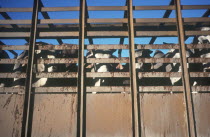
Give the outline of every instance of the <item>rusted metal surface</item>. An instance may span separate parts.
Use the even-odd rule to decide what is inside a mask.
[[[86,117],[87,122],[86,131],[87,131],[86,136],[89,137],[109,137],[113,136],[118,137],[132,137],[132,125],[131,104],[131,99],[130,94],[87,94],[87,98],[86,113],[87,119]]]
[[[86,135],[86,107],[86,98],[85,83],[84,58],[84,50],[85,36],[86,30],[85,26],[87,21],[85,20],[87,19],[86,15],[86,4],[87,6],[86,0],[80,0],[80,7],[79,24],[80,22],[79,31],[79,48],[78,57],[79,55],[78,64],[78,77],[77,82],[78,96],[77,117],[77,136],[80,137],[85,137]]]
[[[36,87],[35,90],[35,94],[38,93],[73,93],[77,92],[77,87]]]
[[[118,92],[125,93],[130,93],[130,87],[128,86],[107,86],[97,87],[91,86],[93,87],[87,86],[86,91],[89,92],[96,92],[105,93],[103,92],[112,93],[113,92],[114,93]]]
[[[86,59],[85,63],[129,63],[129,58],[127,57],[123,57],[121,58],[90,58]],[[180,63],[180,58],[137,58],[136,61],[136,63]],[[76,58],[56,58],[54,59],[37,59],[37,63],[40,64],[59,64],[74,63],[78,63],[78,59]],[[28,59],[1,59],[0,62],[0,64],[14,64],[16,63],[27,64]],[[189,63],[206,63],[210,62],[210,58],[189,58],[187,59]]]
[[[183,91],[183,87],[181,86],[140,86],[138,90],[142,92],[140,93],[159,93],[163,92],[170,93],[182,93]],[[94,92],[107,93],[130,93],[130,87],[128,86],[104,86],[100,87],[88,86],[86,88],[86,92],[90,93]],[[51,93],[49,94],[66,93],[64,94],[71,93],[69,94],[77,92],[77,87],[71,86],[73,87],[37,87],[35,88],[35,92],[32,93],[35,94],[46,94]],[[25,88],[23,87],[1,87],[0,90],[0,94],[25,94]],[[192,86],[192,93],[194,94],[205,93],[209,93],[210,91],[210,86]]]
[[[108,38],[117,37],[126,37],[128,36],[128,32],[126,31],[87,31],[87,38],[97,38],[110,37]],[[38,38],[67,38],[65,37],[72,38],[78,38],[79,34],[78,30],[74,32],[72,31],[65,32],[67,31],[64,32],[40,32],[38,36]],[[136,37],[147,37],[154,36],[167,37],[178,36],[177,32],[175,31],[136,31],[135,36]],[[30,33],[28,32],[0,32],[0,38],[25,38],[30,36]],[[203,35],[209,35],[209,32],[207,31],[185,31],[186,36]]]
[[[173,94],[173,91],[179,92],[183,92],[183,87],[181,86],[140,86],[139,89],[139,91],[142,91],[139,93],[144,92],[152,92],[152,91],[156,92],[160,91],[165,92],[172,92]]]
[[[30,119],[32,115],[31,110],[32,112],[32,106],[33,102],[31,94],[32,90],[32,82],[33,78],[32,74],[34,61],[36,37],[37,35],[37,26],[38,18],[39,4],[39,0],[34,0],[32,16],[32,21],[30,34],[30,38],[29,45],[30,45],[28,53],[28,59],[26,73],[25,88],[25,92],[24,107],[23,114],[22,129],[21,136],[26,137],[31,136],[31,123]]]
[[[135,49],[179,49],[179,44],[135,44]],[[125,44],[92,44],[90,45],[85,45],[85,48],[88,49],[129,49],[129,45]],[[78,49],[79,47],[79,45],[73,44],[67,44],[63,45],[51,45],[37,46],[36,50],[59,50],[74,49]],[[25,45],[0,45],[0,49],[5,50],[28,50],[29,47]],[[189,49],[196,49],[209,48],[210,46],[210,44],[186,44],[186,47]]]
[[[197,135],[199,137],[209,137],[210,135],[210,110],[208,109],[210,105],[210,93],[202,93],[200,94],[193,94],[193,100],[195,116],[196,123]]]
[[[193,110],[194,110],[193,106],[191,90],[190,83],[189,70],[188,72],[187,61],[186,53],[185,42],[185,37],[183,23],[182,19],[181,6],[180,0],[176,0],[175,2],[176,10],[177,28],[178,34],[179,34],[178,39],[179,37],[180,50],[180,54],[181,62],[180,60],[182,72],[182,80],[184,91],[184,99],[186,110],[187,128],[188,134],[186,134],[190,137],[196,137],[196,132],[195,123],[194,114]],[[186,33],[187,35],[187,32]]]
[[[170,137],[186,137],[187,135],[187,128],[185,116],[185,108],[184,104],[183,95],[181,94],[140,94],[141,119],[142,119],[141,125],[142,127],[142,132],[141,137],[161,137],[165,136]]]
[[[0,95],[0,130],[1,136],[7,137],[11,137],[14,136],[19,137],[21,136],[22,120],[23,114],[23,110],[24,96],[22,95],[14,95],[9,94],[11,95]]]
[[[36,78],[77,78],[78,77],[77,72],[56,72],[52,73],[36,73]]]
[[[77,95],[75,94],[61,94],[57,95],[49,94],[36,94],[35,97],[33,112],[32,133],[31,137],[52,136],[57,136],[62,137],[69,136],[74,137],[76,136],[77,120]]]
[[[129,62],[130,60],[129,65],[130,70],[129,70],[131,75],[130,76],[130,87],[131,91],[132,109],[132,119],[133,137],[138,137],[140,135],[141,131],[140,117],[138,111],[139,113],[138,100],[138,93],[137,76],[136,70],[135,57],[135,48],[134,35],[135,31],[134,30],[133,13],[133,2],[132,0],[128,0],[128,6],[127,4],[128,10],[128,31],[129,35],[128,36],[130,48],[129,46],[129,57],[130,55]]]
[[[0,73],[0,78],[26,78],[26,73]]]
[[[36,73],[36,78],[76,78],[78,77],[78,73],[76,72],[53,72],[51,73]],[[128,72],[87,72],[86,75],[88,78],[93,77],[102,77],[106,78],[111,77],[130,77],[130,73]],[[139,72],[138,75],[138,77],[173,77],[181,77],[181,72]],[[26,78],[26,73],[18,73],[20,74],[14,73],[0,73],[0,78]],[[190,72],[190,77],[210,77],[210,72]]]
[[[87,7],[88,11],[101,11],[99,10],[113,11],[118,10],[116,11],[127,10],[127,7],[125,6],[89,6]],[[175,10],[175,6],[133,6],[133,9],[136,10]],[[79,7],[42,7],[41,10],[41,12],[60,11],[79,11]],[[0,8],[0,12],[32,12],[32,8]],[[210,5],[182,5],[181,8],[185,10],[196,9],[209,9]]]
[[[28,60],[29,59],[17,59],[19,60],[15,59],[0,59],[0,64],[15,64],[16,63],[27,64]]]
[[[25,87],[0,87],[0,94],[24,94],[25,90]]]

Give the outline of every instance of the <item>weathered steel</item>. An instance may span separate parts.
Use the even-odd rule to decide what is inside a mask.
[[[179,49],[179,44],[135,44],[135,49]],[[88,49],[129,49],[129,45],[125,44],[92,44],[90,45],[85,45],[85,48]],[[66,44],[64,45],[51,45],[37,46],[36,49],[39,50],[59,50],[74,49],[78,49],[79,47],[79,45],[73,44]],[[0,45],[0,49],[5,50],[28,50],[29,48],[29,46],[25,45]],[[186,47],[189,49],[198,49],[209,48],[210,46],[210,44],[186,44]]]
[[[87,130],[86,128],[87,133],[86,136],[89,137],[133,137],[132,134],[132,119],[131,110],[132,112],[131,105],[131,99],[130,94],[113,94],[109,93],[107,94],[87,94],[87,104],[86,113],[87,119],[86,117],[87,125]]]
[[[201,9],[210,9],[210,5],[181,5],[181,9],[184,10],[188,10]]]
[[[86,99],[85,84],[85,80],[84,63],[84,47],[85,31],[86,16],[86,0],[80,0],[80,11],[79,22],[80,26],[79,27],[79,51],[78,68],[78,76],[77,83],[78,95],[78,99],[77,116],[77,137],[85,137],[86,135],[86,111],[85,113],[86,107]]]
[[[77,87],[36,87],[35,90],[35,94],[38,93],[45,93],[43,94],[48,93],[73,93],[71,92],[76,93],[77,91]]]
[[[129,52],[130,58],[129,58],[130,76],[130,83],[131,91],[132,109],[132,123],[133,133],[133,137],[138,137],[141,133],[141,125],[140,118],[138,112],[139,108],[138,103],[138,93],[137,76],[136,72],[135,55],[135,50],[134,33],[133,15],[133,2],[132,0],[128,0],[128,6],[127,4],[128,10],[128,31],[129,45]]]
[[[43,73],[36,73],[36,78],[77,78],[78,76],[77,72],[57,72],[45,73],[41,72]],[[102,77],[106,78],[111,77],[130,77],[130,76],[129,72],[86,72],[87,77]],[[181,72],[139,72],[138,75],[138,77],[181,77]],[[26,78],[26,73],[0,73],[0,78]],[[210,72],[190,72],[190,77],[210,77]]]
[[[22,87],[0,87],[0,94],[24,94],[25,92],[25,87],[24,86]]]
[[[130,76],[129,72],[88,72],[86,73],[87,77],[106,77],[104,78],[113,77],[130,77]]]
[[[142,132],[141,137],[165,137],[163,136],[172,137],[186,137],[187,135],[187,128],[185,120],[185,115],[183,115],[185,112],[185,107],[184,103],[183,94],[178,93],[170,94],[162,93],[156,94],[152,94],[142,93],[144,94],[139,94],[140,100],[141,98],[140,103],[142,120],[141,125],[142,123]]]
[[[63,93],[65,94],[35,94],[34,104],[34,108],[32,128],[32,137],[39,137],[44,136],[42,137],[56,136],[63,137],[67,136],[76,137],[77,127],[76,128],[77,122],[77,94],[67,94]]]
[[[98,11],[102,10],[109,11],[118,11],[127,10],[127,7],[125,6],[89,6],[87,7],[88,11]],[[175,10],[175,6],[133,6],[133,9],[136,10]],[[58,11],[79,11],[79,7],[42,7],[41,10],[41,12]],[[33,9],[31,8],[0,8],[0,12],[32,12]],[[193,9],[191,10],[198,9],[209,9],[210,5],[183,5],[180,7],[184,10],[188,10]]]
[[[165,92],[175,92],[173,91],[179,92],[183,92],[183,87],[181,86],[140,86],[139,88],[140,94],[142,92],[146,92],[151,91],[149,92],[153,91],[156,92],[160,91]]]
[[[140,93],[159,93],[164,92],[169,93],[182,92],[183,94],[183,86],[140,86],[138,90],[142,92],[138,92]],[[91,86],[87,86],[86,92],[91,93],[89,92],[112,93],[130,93],[130,87],[128,86],[105,86],[99,87]],[[67,93],[76,93],[77,91],[77,87],[72,86],[70,87],[37,87],[35,88],[35,92],[32,92],[32,94],[48,94]],[[0,90],[0,94],[25,94],[25,87],[23,86],[19,87],[1,87]],[[192,93],[196,94],[197,93],[210,93],[210,86],[192,86]]]
[[[32,83],[32,74],[34,61],[35,41],[36,43],[37,27],[38,16],[39,6],[39,0],[34,0],[33,11],[32,16],[32,20],[30,36],[29,45],[30,45],[29,49],[28,60],[26,73],[25,90],[25,94],[24,107],[23,116],[22,129],[21,136],[26,137],[30,136],[31,134],[31,127],[30,123],[32,115],[30,112],[31,111],[32,99],[31,101]]]
[[[36,78],[77,78],[78,77],[77,72],[56,72],[52,73],[36,73]]]
[[[209,119],[210,114],[210,110],[205,108],[208,108],[210,103],[210,93],[202,93],[200,94],[193,94],[193,100],[195,116],[196,123],[197,135],[199,137],[208,137],[210,134],[210,117]]]
[[[8,137],[16,136],[19,137],[21,136],[21,132],[22,124],[21,126],[23,115],[23,111],[24,99],[24,95],[13,95],[10,94],[6,95],[0,95],[0,128],[1,126],[0,130],[1,136]]]
[[[184,89],[184,99],[186,107],[187,120],[187,124],[188,136],[191,137],[196,137],[195,116],[194,118],[193,106],[191,90],[190,83],[190,79],[188,70],[187,65],[186,51],[185,44],[185,40],[184,29],[182,19],[181,7],[180,0],[176,0],[175,2],[176,8],[177,28],[178,32],[179,35],[178,35],[180,46],[180,55],[181,59],[182,75],[182,81]]]
[[[0,73],[0,78],[26,78],[26,73]]]
[[[90,58],[86,59],[85,63],[129,63],[129,58],[127,57],[123,57],[121,58]],[[136,61],[136,63],[180,63],[180,58],[137,58]],[[78,63],[78,59],[76,58],[56,58],[54,59],[38,59],[37,62],[39,64],[59,64],[74,63]],[[20,60],[14,59],[1,59],[0,62],[0,64],[14,64],[16,63],[27,64],[27,59],[18,59]],[[210,58],[189,58],[187,59],[189,63],[206,63],[210,62]]]
[[[91,37],[93,38],[110,37],[108,38],[117,37],[126,37],[128,36],[128,32],[126,31],[87,31],[87,38]],[[77,31],[68,31],[66,32],[40,32],[38,36],[38,38],[62,38],[60,37],[64,38],[68,37],[69,38],[78,38],[79,34],[79,32]],[[160,36],[161,37],[172,36],[176,36],[179,34],[175,31],[136,31],[135,36],[138,37]],[[30,33],[28,32],[0,32],[0,38],[24,38],[29,37]],[[209,35],[210,33],[209,31],[185,31],[186,36],[203,35]]]

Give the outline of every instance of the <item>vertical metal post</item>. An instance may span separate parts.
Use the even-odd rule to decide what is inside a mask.
[[[34,56],[35,46],[37,31],[37,24],[38,16],[39,4],[39,0],[34,0],[33,10],[32,17],[31,29],[30,36],[29,46],[28,61],[26,73],[25,91],[24,111],[23,114],[22,132],[22,135],[20,136],[25,137],[30,136],[29,126],[30,126],[29,122],[30,114],[31,102],[32,84],[32,70],[34,62]]]
[[[139,137],[139,122],[138,105],[138,95],[137,80],[136,76],[135,59],[135,52],[134,37],[134,33],[133,16],[133,9],[132,0],[129,0],[128,3],[128,23],[129,39],[129,43],[130,63],[130,72],[131,76],[130,81],[131,88],[132,106],[132,116],[133,125],[133,136],[135,137]]]
[[[177,27],[179,39],[180,48],[180,52],[181,62],[180,61],[182,68],[182,80],[184,88],[184,97],[186,106],[187,118],[188,136],[191,137],[196,137],[196,133],[195,122],[193,108],[192,96],[191,92],[190,79],[188,70],[187,65],[186,51],[185,42],[184,31],[182,19],[181,9],[180,0],[176,0],[175,3],[176,7],[176,11]]]
[[[77,118],[77,122],[78,126],[77,127],[77,136],[80,137],[84,137],[86,136],[85,129],[86,124],[85,119],[85,99],[86,93],[85,95],[84,80],[84,75],[85,77],[84,70],[84,46],[85,28],[85,18],[86,0],[80,0],[80,17],[79,34],[79,52],[78,73],[78,86],[77,84],[78,90],[78,111],[79,117]]]

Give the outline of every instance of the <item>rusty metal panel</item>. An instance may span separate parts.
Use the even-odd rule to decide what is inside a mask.
[[[210,135],[210,108],[209,110],[210,106],[210,93],[201,93],[199,94],[193,94],[193,100],[195,116],[196,125],[197,133],[197,137],[209,137]]]
[[[55,137],[59,136],[60,137],[68,137],[66,136],[75,137],[76,135],[77,125],[76,121],[77,115],[77,95],[75,94],[56,94],[37,94],[35,95],[34,108],[33,118],[32,127],[32,137],[39,137],[43,136],[44,137],[48,136]]]
[[[21,136],[22,120],[24,97],[24,95],[17,95],[12,94],[8,95],[0,95],[0,129],[0,133],[2,137],[11,137],[16,136],[14,137],[19,137]]]
[[[164,137],[162,136],[169,137],[186,137],[187,135],[187,129],[185,115],[185,110],[183,94],[145,94],[143,93],[138,96],[140,96],[141,106],[140,105],[141,109],[140,115],[141,114],[142,137]]]
[[[87,120],[86,127],[86,136],[89,137],[131,137],[132,135],[132,128],[131,99],[130,94],[87,94],[86,115],[86,122]]]

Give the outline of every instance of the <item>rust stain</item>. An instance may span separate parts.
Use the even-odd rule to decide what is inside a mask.
[[[10,95],[6,101],[3,107],[4,108],[9,105],[9,104],[11,101],[11,99],[13,95]]]

